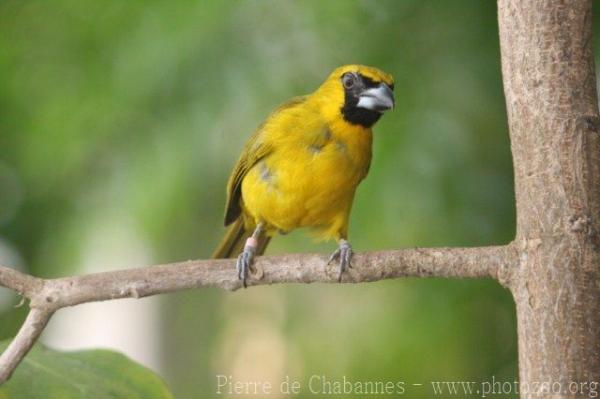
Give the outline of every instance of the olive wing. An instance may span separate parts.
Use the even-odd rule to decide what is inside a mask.
[[[244,147],[241,155],[236,164],[228,181],[227,188],[227,195],[224,225],[226,226],[232,223],[241,215],[242,209],[241,185],[244,178],[250,169],[259,161],[270,154],[274,149],[272,145],[268,143],[268,122],[282,113],[291,108],[300,105],[306,100],[307,96],[295,97],[283,104],[273,111],[251,136]]]

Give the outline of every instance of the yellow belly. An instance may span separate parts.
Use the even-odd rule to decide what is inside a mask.
[[[265,222],[268,229],[287,232],[300,227],[310,227],[318,229],[322,238],[329,239],[346,237],[348,218],[355,190],[364,173],[365,167],[363,157],[355,158],[346,145],[334,140],[321,147],[301,146],[291,146],[279,149],[255,165],[245,177],[242,183],[242,197],[245,210],[253,218],[255,223]],[[370,156],[370,145],[368,149]]]

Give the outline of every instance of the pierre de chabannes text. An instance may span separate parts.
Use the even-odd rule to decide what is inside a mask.
[[[487,381],[429,381],[425,383],[410,383],[405,381],[355,380],[345,376],[337,378],[315,374],[303,380],[287,376],[276,383],[269,381],[249,381],[235,378],[231,375],[217,374],[216,379],[216,394],[221,395],[295,395],[303,393],[318,395],[402,395],[419,390],[427,389],[434,395],[443,395],[461,397],[468,396],[485,398],[492,395],[533,394],[571,395],[578,394],[590,398],[598,397],[599,382],[595,381],[571,382],[554,382],[550,381],[523,383],[516,381],[502,381],[493,376]]]

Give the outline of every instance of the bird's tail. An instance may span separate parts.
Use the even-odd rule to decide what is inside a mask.
[[[238,254],[242,252],[247,238],[248,238],[252,235],[252,231],[245,228],[243,217],[239,216],[232,224],[219,245],[213,253],[212,258],[218,259],[219,258],[226,258],[237,257]],[[271,238],[264,233],[258,240],[258,243],[255,254],[258,256],[263,254]]]

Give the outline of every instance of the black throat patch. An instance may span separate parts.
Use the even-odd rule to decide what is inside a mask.
[[[357,107],[360,93],[369,88],[377,87],[378,83],[369,78],[359,74],[359,78],[354,86],[350,89],[344,89],[345,95],[345,100],[341,112],[345,120],[351,124],[358,125],[369,128],[375,124],[379,119],[381,117],[382,113],[375,111]]]

